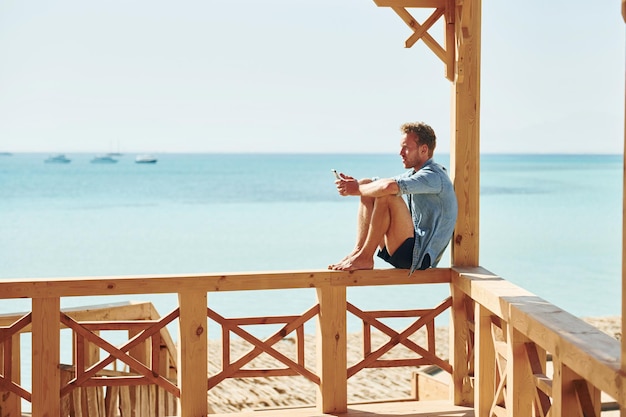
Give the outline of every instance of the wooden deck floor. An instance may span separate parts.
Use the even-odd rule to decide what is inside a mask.
[[[470,408],[454,406],[448,401],[400,401],[396,402],[387,402],[349,405],[347,413],[337,414],[326,414],[317,412],[315,408],[283,408],[259,411],[254,411],[239,413],[217,414],[210,415],[213,417],[332,417],[336,416],[349,417],[396,417],[400,416],[407,417],[474,417],[474,410]]]

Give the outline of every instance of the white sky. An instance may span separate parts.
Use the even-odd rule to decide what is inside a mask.
[[[449,151],[450,83],[445,79],[443,63],[421,42],[406,50],[403,42],[413,33],[391,9],[376,7],[372,0],[29,0],[0,0],[0,151],[61,152],[253,152],[397,152],[400,124],[413,119],[429,122],[438,133],[440,153]],[[622,153],[624,126],[625,29],[618,0],[531,0],[525,1],[483,0],[481,152],[568,153]],[[412,9],[421,22],[426,16]],[[441,27],[434,33],[440,39]]]

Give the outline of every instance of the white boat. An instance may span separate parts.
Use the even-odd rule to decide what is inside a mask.
[[[47,163],[63,163],[61,164],[69,163],[72,161],[63,154],[58,154],[56,155],[52,155],[47,158],[44,162]]]
[[[157,162],[157,158],[151,155],[143,154],[145,155],[138,155],[135,160],[136,163],[149,163],[153,164]]]
[[[118,162],[116,159],[111,156],[107,155],[100,155],[102,156],[97,156],[92,159],[91,162],[92,163],[109,164]]]

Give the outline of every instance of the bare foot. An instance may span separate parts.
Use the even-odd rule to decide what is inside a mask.
[[[351,253],[347,255],[338,262],[334,264],[328,265],[328,269],[334,270],[338,268],[339,266],[343,264],[351,258],[355,256],[359,251],[359,250],[355,248]]]
[[[374,260],[370,257],[354,256],[347,259],[341,263],[335,265],[329,269],[346,271],[365,270],[370,270],[374,268]]]

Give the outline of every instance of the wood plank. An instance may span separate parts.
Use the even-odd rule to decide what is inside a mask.
[[[558,355],[553,357],[554,376],[553,377],[553,392],[551,412],[550,416],[559,417],[566,417],[579,415],[579,412],[574,384],[574,381],[579,377],[561,361]]]
[[[183,417],[194,417],[207,415],[208,342],[207,337],[207,292],[191,292],[187,291],[179,293],[180,318],[179,320],[180,344],[178,361],[179,365],[178,386],[180,390],[180,404],[178,416]]]
[[[419,40],[423,38],[437,21],[444,15],[445,9],[446,8],[442,7],[437,9],[421,24],[414,20],[412,21],[410,26],[414,32],[405,42],[405,47],[410,48]],[[436,47],[427,44],[440,59],[445,62],[445,52],[438,42],[437,43],[433,38],[431,42],[436,43]],[[394,10],[406,10],[404,9],[400,9],[394,8]]]
[[[71,394],[61,397],[61,416],[64,417],[70,416],[71,404]],[[69,367],[61,367],[60,371],[61,377],[61,386],[67,384],[73,377],[73,372],[72,368],[68,366]],[[9,415],[22,415],[20,414],[15,414],[9,413]]]
[[[455,13],[456,11],[455,0],[446,0],[446,17],[444,47],[446,52],[445,65],[445,76],[449,81],[453,82],[455,81],[456,61],[456,48],[455,25]]]
[[[469,377],[468,348],[470,344],[470,337],[467,324],[470,320],[465,309],[465,299],[466,295],[453,286],[451,286],[452,298],[452,306],[450,326],[451,342],[449,346],[450,354],[450,362],[454,371],[452,375],[452,396],[454,404],[459,405],[469,405],[473,404],[474,396]]]
[[[622,291],[621,304],[621,327],[622,331],[621,346],[621,373],[626,375],[626,337],[624,337],[624,331],[626,328],[626,168],[623,171],[623,186],[622,209],[622,273],[621,277],[622,283],[621,287]],[[626,167],[626,105],[624,111],[624,127],[623,166]],[[622,406],[622,415],[626,415],[626,394],[622,394],[621,398],[616,398]],[[626,0],[622,0],[622,17],[626,23]],[[625,90],[625,97],[626,95],[626,88]]]
[[[0,344],[0,373],[8,380],[18,385],[20,384],[21,374],[20,370],[21,366],[20,337],[19,333],[13,335],[7,340]],[[16,394],[9,391],[0,391],[0,415],[17,416],[21,415],[21,398]]]
[[[445,7],[446,3],[445,0],[374,0],[374,3],[379,7],[396,7],[419,8],[436,8]]]
[[[582,411],[584,417],[599,417],[601,412],[600,392],[594,387],[583,380],[574,380],[574,386],[577,396],[579,406]]]
[[[333,413],[346,412],[347,401],[347,360],[346,287],[327,287],[317,289],[319,308],[316,345],[317,349],[317,367],[320,380],[317,398],[317,405],[322,412]]]
[[[103,417],[104,415],[100,413],[100,408],[99,391],[103,388],[99,387],[86,387],[84,391],[86,392],[87,400],[87,415],[91,417]]]
[[[474,417],[474,412],[471,408],[455,406],[449,401],[432,400],[434,401],[410,401],[382,402],[362,404],[352,404],[348,405],[347,412],[340,415],[343,417],[370,417],[374,416],[415,417],[430,417],[434,416],[443,417]],[[266,410],[259,410],[237,413],[236,417],[337,417],[336,413],[324,413],[313,407],[286,407],[282,408],[274,408]],[[230,412],[225,414],[215,414],[211,417],[234,417]]]
[[[472,36],[464,41],[464,48],[458,51],[457,63],[463,62],[464,73],[461,82],[457,79],[453,86],[452,103],[453,114],[451,130],[452,136],[450,153],[451,159],[451,174],[456,192],[459,210],[452,248],[452,264],[456,266],[479,266],[479,204],[480,190],[479,186],[480,164],[480,71],[481,45],[481,0],[465,0],[462,7],[472,7],[472,16],[469,29]],[[457,41],[460,36],[460,21],[455,22]]]
[[[547,376],[547,353],[534,343],[530,342],[525,344],[526,351],[535,387],[535,405],[536,415],[543,416],[547,415],[551,406],[552,388],[552,379]]]
[[[79,387],[71,391],[70,395],[71,397],[71,408],[73,411],[73,417],[83,417],[83,400],[82,402],[83,394],[83,388]]]
[[[248,273],[177,275],[166,275],[131,277],[96,277],[29,279],[8,279],[0,281],[0,292],[4,299],[81,296],[147,294],[172,293],[172,289],[191,292],[233,291],[250,290],[314,288],[328,285],[345,286],[397,285],[406,284],[446,283],[450,281],[450,268],[433,268],[423,271],[417,271],[409,276],[407,270],[391,268],[360,271],[333,271],[325,270],[252,272]]]
[[[533,380],[526,350],[527,338],[512,326],[507,326],[507,376],[506,399],[507,412],[512,416],[532,416],[534,396],[534,390],[529,388],[532,384]]]
[[[131,391],[131,387],[125,386],[120,387],[119,402],[120,411],[121,417],[131,417],[132,408],[131,395],[130,391]],[[132,388],[134,391],[134,386]]]
[[[134,347],[128,350],[128,354],[143,364],[147,367],[151,367],[149,359],[151,354],[150,350],[150,346],[148,342],[148,338]],[[130,340],[142,331],[132,329],[128,331],[128,340]]]
[[[445,63],[445,52],[436,40],[428,33],[422,27],[404,7],[393,7],[392,10],[415,32],[405,42],[405,47],[410,48],[420,37],[428,47]]]
[[[32,303],[32,367],[33,371],[32,380],[32,417],[51,417],[60,415],[60,342],[60,299],[56,296],[46,298],[33,298]]]
[[[496,373],[495,364],[495,350],[492,338],[492,324],[491,317],[492,313],[477,302],[475,305],[475,319],[476,323],[475,336],[475,360],[474,405],[478,415],[483,416],[487,416],[494,400],[495,388],[495,377]]]
[[[105,400],[105,413],[106,417],[117,417],[119,410],[119,405],[120,387],[115,386],[113,387],[107,387],[106,391]]]

